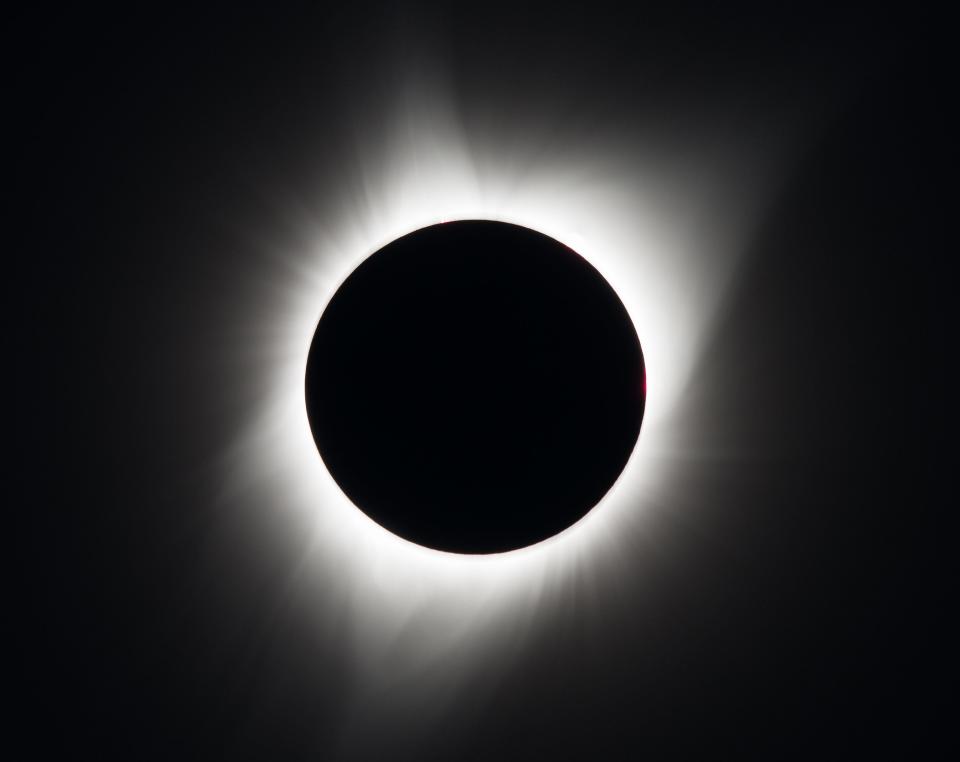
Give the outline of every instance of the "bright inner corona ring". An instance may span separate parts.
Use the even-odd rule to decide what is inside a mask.
[[[266,243],[262,269],[249,271],[247,292],[254,295],[228,323],[245,368],[256,367],[250,379],[258,403],[246,430],[228,453],[224,495],[289,526],[304,545],[300,574],[322,621],[346,621],[358,659],[373,674],[397,655],[393,650],[411,621],[430,619],[421,637],[402,640],[413,665],[442,657],[457,670],[479,662],[466,655],[493,650],[585,580],[615,579],[621,558],[642,544],[644,520],[682,474],[675,453],[698,434],[680,406],[713,321],[757,217],[756,206],[763,190],[756,163],[710,160],[737,154],[725,145],[698,159],[700,167],[716,169],[715,176],[680,172],[691,160],[691,148],[654,140],[640,151],[633,136],[585,141],[574,134],[545,146],[539,133],[521,134],[508,151],[499,138],[465,133],[448,96],[418,90],[420,101],[406,103],[390,118],[364,124],[385,124],[384,132],[357,132],[358,150],[324,178],[324,186],[340,189],[327,202],[291,219],[285,243]],[[579,522],[543,541],[508,552],[472,555],[425,547],[388,530],[356,508],[327,469],[315,444],[304,396],[304,373],[319,319],[343,283],[368,257],[408,233],[454,219],[508,222],[543,234],[578,253],[613,288],[636,331],[648,378],[642,433],[614,484]]]

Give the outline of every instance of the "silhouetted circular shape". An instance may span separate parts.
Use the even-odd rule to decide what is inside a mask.
[[[427,547],[461,553],[493,553],[517,549],[551,537],[579,520],[603,497],[621,473],[638,438],[645,402],[644,364],[636,330],[615,291],[585,259],[552,238],[522,226],[490,221],[462,221],[429,226],[397,239],[363,261],[338,289],[321,317],[309,354],[305,383],[308,418],[322,459],[344,493],[372,519],[398,536]]]

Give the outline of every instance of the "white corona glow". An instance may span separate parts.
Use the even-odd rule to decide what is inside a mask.
[[[224,499],[249,499],[310,538],[300,583],[315,596],[318,615],[347,629],[359,687],[383,680],[386,669],[400,682],[442,659],[446,671],[431,684],[439,695],[484,652],[520,641],[542,612],[615,573],[619,557],[638,552],[646,508],[660,500],[677,473],[667,456],[686,432],[677,432],[684,394],[736,265],[756,225],[758,204],[777,158],[748,145],[711,145],[697,153],[652,136],[643,150],[613,130],[595,135],[568,134],[544,147],[545,135],[519,132],[506,147],[502,139],[466,130],[458,121],[442,88],[410,87],[377,129],[357,132],[356,160],[328,182],[340,190],[337,202],[297,215],[292,224],[310,244],[283,250],[269,245],[270,273],[250,275],[254,309],[236,318],[238,352],[254,362],[259,408],[229,456]],[[308,352],[319,317],[337,288],[362,260],[397,237],[430,224],[461,219],[499,220],[523,225],[556,238],[586,258],[616,290],[637,329],[646,364],[648,391],[644,421],[634,453],[614,487],[586,517],[565,532],[529,548],[490,556],[458,555],[427,549],[403,540],[377,525],[347,499],[325,468],[310,431],[305,409],[304,377]]]

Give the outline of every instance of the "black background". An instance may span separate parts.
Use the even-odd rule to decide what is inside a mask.
[[[392,91],[391,62],[432,44],[466,103],[492,104],[518,120],[620,120],[627,134],[648,114],[641,90],[664,108],[737,100],[745,110],[791,89],[839,105],[772,201],[696,374],[711,379],[684,398],[683,413],[716,436],[707,446],[732,456],[691,460],[685,489],[668,508],[677,524],[643,569],[625,562],[620,586],[542,626],[489,695],[451,697],[443,722],[410,741],[403,715],[368,717],[361,757],[428,759],[618,759],[704,756],[855,757],[887,751],[929,757],[943,741],[951,678],[937,647],[952,600],[937,511],[948,511],[944,355],[949,349],[945,176],[950,136],[943,116],[953,88],[929,17],[920,10],[778,8],[769,10],[509,6],[326,6],[305,15],[241,12],[54,12],[10,20],[14,138],[7,143],[17,175],[19,244],[7,254],[14,315],[13,473],[21,489],[9,511],[27,518],[27,531],[10,535],[18,604],[6,627],[23,636],[13,656],[28,757],[296,759],[351,758],[339,739],[340,701],[348,681],[333,638],[318,643],[281,600],[295,542],[278,530],[257,549],[215,502],[218,481],[207,466],[242,423],[251,401],[228,385],[218,406],[199,404],[197,390],[222,382],[216,375],[218,320],[245,294],[227,277],[237,252],[229,221],[272,216],[260,187],[338,194],[322,180],[360,115]]]

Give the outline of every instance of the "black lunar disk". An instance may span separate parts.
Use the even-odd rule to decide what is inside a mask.
[[[631,320],[614,290],[586,260],[554,239],[521,226],[491,221],[461,221],[425,227],[390,243],[361,263],[340,287],[321,316],[309,354],[306,375],[306,404],[312,431],[324,463],[347,496],[374,521],[399,536],[423,546],[460,553],[496,553],[532,545],[569,527],[594,507],[618,478],[638,438],[645,402],[645,372],[640,344]]]

